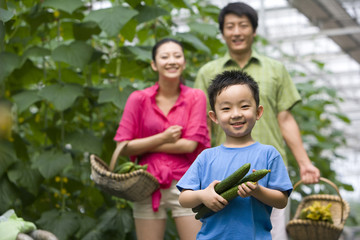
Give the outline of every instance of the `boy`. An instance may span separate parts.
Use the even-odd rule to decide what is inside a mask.
[[[251,132],[257,120],[261,118],[264,109],[259,103],[259,91],[257,83],[245,72],[232,70],[234,71],[225,71],[215,77],[208,89],[209,100],[211,108],[209,116],[213,122],[220,125],[226,135],[224,144],[203,151],[176,185],[181,192],[179,199],[180,204],[184,207],[192,208],[202,203],[217,213],[201,220],[203,224],[196,239],[244,239],[248,240],[253,239],[265,240],[271,238],[270,232],[271,228],[270,215],[273,207],[284,208],[287,204],[288,197],[293,189],[285,166],[280,154],[273,146],[260,144],[252,139]],[[238,197],[228,202],[214,191],[214,187],[220,180],[224,179],[246,163],[250,163],[252,169],[271,169],[270,173],[256,183],[241,184],[238,189]]]

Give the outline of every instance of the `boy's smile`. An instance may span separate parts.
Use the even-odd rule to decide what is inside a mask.
[[[253,142],[251,135],[251,131],[257,121],[261,117],[263,110],[262,106],[257,107],[251,91],[248,85],[242,84],[244,85],[236,84],[238,85],[233,85],[226,88],[216,97],[215,106],[215,112],[211,111],[209,113],[210,118],[216,123],[219,124],[226,134],[226,143],[231,143],[240,142],[245,144]]]

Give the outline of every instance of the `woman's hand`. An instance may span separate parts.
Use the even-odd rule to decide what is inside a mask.
[[[180,139],[182,131],[182,126],[174,125],[169,127],[163,132],[162,133],[164,139],[164,143],[173,143]]]

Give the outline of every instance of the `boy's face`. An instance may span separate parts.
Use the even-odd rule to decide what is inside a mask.
[[[257,107],[253,96],[251,91],[248,85],[241,84],[229,86],[225,89],[216,97],[214,107],[216,112],[210,111],[209,114],[210,118],[217,124],[219,124],[224,131],[228,139],[230,138],[240,140],[238,139],[242,139],[246,141],[251,139],[251,131],[255,124],[257,120],[259,120],[263,112],[263,107],[261,106]]]
[[[229,49],[230,53],[237,54],[245,54],[250,52],[252,44],[256,35],[254,31],[250,21],[248,17],[244,15],[240,17],[234,14],[227,14],[224,18],[223,37]]]

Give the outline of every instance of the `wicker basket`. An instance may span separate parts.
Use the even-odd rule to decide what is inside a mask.
[[[117,197],[125,199],[131,201],[139,201],[143,200],[151,195],[155,190],[159,188],[159,183],[155,177],[148,172],[142,169],[134,171],[129,173],[123,174],[119,174],[112,172],[116,164],[117,159],[121,152],[123,148],[127,145],[128,141],[125,141],[118,144],[114,152],[109,166],[101,159],[94,155],[90,155],[91,169],[91,177],[97,186],[103,191]]]
[[[339,239],[344,227],[345,222],[349,214],[350,209],[349,205],[341,196],[339,190],[335,184],[329,180],[321,177],[320,180],[327,183],[335,189],[338,195],[339,196],[334,195],[322,194],[312,195],[304,197],[300,203],[296,211],[295,215],[293,219],[289,221],[286,228],[289,235],[291,239],[298,240],[335,240]],[[333,222],[332,224],[327,222],[310,220],[300,219],[299,217],[302,209],[312,205],[315,201],[319,202],[323,205],[332,204],[330,209],[332,216]],[[301,180],[295,184],[293,189],[295,190],[296,188],[302,182]]]

